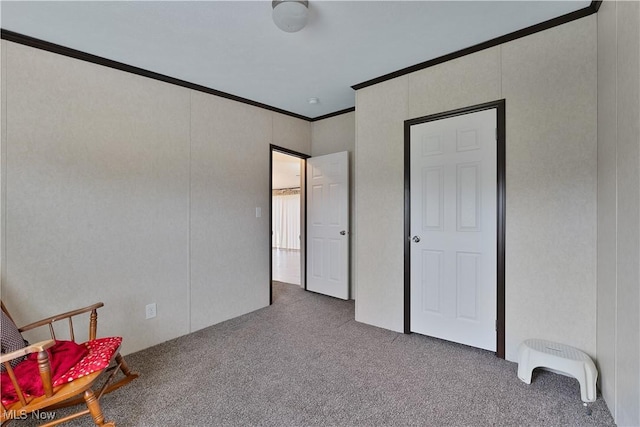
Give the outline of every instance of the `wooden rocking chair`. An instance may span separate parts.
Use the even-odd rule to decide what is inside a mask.
[[[53,410],[85,402],[86,409],[59,419],[50,420],[41,426],[53,426],[89,414],[97,426],[115,427],[115,423],[105,421],[99,402],[102,395],[110,392],[137,378],[138,374],[132,373],[119,352],[121,338],[117,337],[96,339],[97,325],[97,309],[103,306],[102,302],[91,306],[50,317],[18,328],[20,333],[41,327],[48,327],[52,339],[40,342],[0,356],[0,362],[5,368],[15,391],[17,401],[7,403],[3,391],[2,412],[0,416],[0,424],[4,425],[14,419],[23,419],[30,415],[40,420],[55,416]],[[49,354],[56,343],[54,323],[63,320],[68,321],[70,341],[76,342],[72,318],[85,313],[89,313],[89,341],[81,345],[87,348],[87,354],[61,377],[53,379]],[[37,364],[40,384],[45,393],[40,396],[29,395],[22,387],[14,371],[19,371],[19,366],[26,361],[15,364],[10,362],[37,352]],[[9,320],[14,322],[2,302],[1,309]],[[113,381],[119,369],[124,376],[117,381]],[[34,363],[35,356],[31,356],[31,363]]]

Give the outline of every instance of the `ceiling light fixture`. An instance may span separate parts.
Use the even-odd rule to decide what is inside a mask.
[[[302,29],[306,25],[308,17],[308,1],[304,0],[272,0],[272,6],[273,10],[272,15],[274,22],[278,28],[286,32],[296,32]]]
[[[313,97],[308,99],[309,104],[317,104],[319,103],[319,99],[317,97]]]

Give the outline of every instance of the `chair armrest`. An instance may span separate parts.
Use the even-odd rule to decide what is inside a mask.
[[[46,340],[30,345],[18,350],[14,351],[10,353],[2,354],[0,357],[0,363],[4,363],[23,356],[27,355],[31,353],[44,351],[51,347],[55,344],[55,340]]]
[[[53,323],[53,322],[85,313],[90,312],[104,306],[103,302],[99,302],[90,306],[75,310],[53,316],[41,320],[36,322],[31,323],[25,326],[19,328],[19,331],[22,332],[26,331],[42,326]]]

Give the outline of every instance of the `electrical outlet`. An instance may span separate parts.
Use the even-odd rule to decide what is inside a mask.
[[[156,317],[156,303],[149,303],[151,304],[147,304],[145,309],[146,319],[150,319]]]

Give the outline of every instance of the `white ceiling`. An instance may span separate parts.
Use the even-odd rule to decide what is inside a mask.
[[[588,6],[589,1],[309,1],[310,18],[307,26],[298,33],[284,33],[271,20],[271,0],[237,1],[65,1],[61,2],[1,1],[0,6],[2,28],[190,82],[312,118],[355,106],[355,95],[351,86],[494,38]],[[308,103],[309,97],[318,97],[320,102],[314,105]]]
[[[301,161],[299,158],[273,151],[272,174],[272,189],[296,188],[300,187],[301,181]]]

